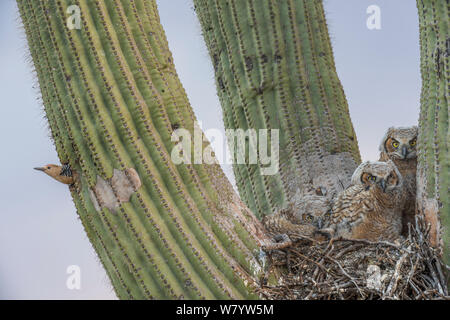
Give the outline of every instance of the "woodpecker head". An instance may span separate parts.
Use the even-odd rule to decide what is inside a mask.
[[[35,170],[42,171],[51,177],[62,183],[71,185],[74,181],[70,167],[67,165],[63,166],[51,164],[49,164],[43,167],[38,167],[34,168]]]
[[[54,178],[60,175],[62,167],[58,165],[50,164],[47,165],[43,167],[38,167],[34,168],[35,170],[42,171],[48,175]]]

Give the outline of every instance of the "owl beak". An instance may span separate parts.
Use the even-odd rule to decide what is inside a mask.
[[[323,221],[322,218],[318,218],[317,221],[317,225],[318,229],[322,229],[323,225]]]
[[[381,188],[382,188],[383,192],[386,192],[386,183],[384,179],[381,179],[379,183]]]
[[[408,150],[406,146],[403,146],[401,152],[402,155],[405,160],[408,154]]]

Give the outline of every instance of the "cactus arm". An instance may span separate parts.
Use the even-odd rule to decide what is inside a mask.
[[[448,130],[450,67],[450,35],[449,6],[448,1],[424,0],[418,0],[417,5],[419,17],[422,86],[419,125],[417,185],[417,205],[419,212],[424,213],[427,220],[431,225],[431,239],[433,244],[443,249],[444,261],[450,266],[450,214],[449,179],[449,147],[450,135]]]
[[[325,186],[331,195],[339,190],[339,183],[348,181],[354,168],[361,160],[343,89],[337,75],[323,9],[321,1],[255,1],[195,0],[194,2],[216,75],[217,90],[223,108],[225,128],[280,129],[280,172],[273,176],[262,176],[259,164],[237,164],[233,165],[239,191],[246,204],[260,217],[276,211],[285,206],[299,189],[302,193],[311,187]],[[329,163],[337,163],[332,170]],[[341,172],[340,177],[335,177],[335,172]]]
[[[79,216],[88,236],[104,267],[119,298],[127,299],[178,298],[201,299],[254,297],[252,292],[261,268],[257,255],[262,242],[266,240],[260,223],[240,201],[218,165],[176,165],[171,161],[170,152],[174,146],[171,137],[174,124],[193,133],[196,120],[176,73],[164,33],[160,24],[154,1],[93,1],[88,4],[84,1],[40,1],[18,0],[18,5],[38,77],[45,109],[60,160],[69,163],[79,174],[79,182],[71,191]],[[68,6],[77,4],[81,10],[81,30],[69,30],[66,23]],[[122,200],[124,183],[133,184],[128,168],[134,168],[140,182],[128,199]],[[118,180],[121,175],[126,181]]]

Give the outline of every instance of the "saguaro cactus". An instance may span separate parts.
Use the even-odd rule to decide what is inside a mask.
[[[78,174],[78,181],[71,189],[76,208],[88,236],[103,264],[119,298],[129,299],[156,298],[249,298],[262,266],[258,259],[259,247],[264,238],[259,221],[240,201],[218,165],[173,164],[170,155],[175,143],[170,140],[173,130],[179,126],[193,133],[196,120],[175,70],[164,32],[160,24],[155,1],[147,0],[95,0],[91,1],[75,0],[17,0],[38,78],[46,113],[61,163],[69,163]]]
[[[431,239],[434,245],[443,248],[444,259],[450,266],[450,202],[449,191],[450,185],[449,164],[449,116],[450,62],[450,39],[449,2],[437,0],[418,0],[417,4],[419,16],[422,86],[418,146],[419,150],[417,180],[417,200],[418,210],[425,214],[426,219],[431,225]]]
[[[355,134],[349,115],[347,102],[335,68],[334,60],[323,9],[322,1],[298,0],[272,1],[246,0],[193,0],[215,70],[217,89],[223,109],[225,128],[258,129],[280,129],[280,171],[275,175],[261,175],[262,164],[235,164],[234,170],[240,195],[249,207],[260,216],[275,212],[284,206],[299,190],[302,194],[312,188],[325,187],[329,197],[348,184],[350,176],[360,160],[359,151]]]
[[[39,82],[45,109],[59,158],[76,172],[76,182],[70,189],[83,226],[105,268],[119,299],[166,298],[251,298],[264,264],[259,258],[261,244],[267,241],[260,222],[235,193],[217,164],[175,164],[170,157],[175,144],[172,140],[174,129],[183,128],[193,136],[198,125],[176,71],[158,15],[155,0],[17,0]],[[337,76],[321,1],[299,0],[268,1],[252,0],[194,0],[215,70],[219,96],[222,103],[226,128],[241,129],[278,129],[280,136],[279,173],[272,175],[262,175],[263,164],[239,164],[234,167],[241,196],[252,210],[260,216],[274,212],[285,206],[297,192],[303,193],[324,186],[329,197],[347,184],[351,173],[360,159],[356,138],[350,119],[344,92]],[[418,0],[421,34],[423,88],[420,127],[420,153],[418,174],[419,207],[434,224],[438,241],[444,241],[447,263],[449,242],[448,155],[448,97],[449,67],[448,4],[438,0]],[[210,144],[202,139],[203,150]],[[191,158],[197,153],[191,149]]]

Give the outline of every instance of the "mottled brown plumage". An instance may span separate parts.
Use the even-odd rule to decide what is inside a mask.
[[[357,239],[364,239],[372,241],[387,240],[396,240],[400,235],[402,226],[401,219],[401,211],[403,204],[402,178],[400,173],[392,161],[386,162],[372,162],[368,161],[361,164],[355,171],[352,177],[352,186],[338,194],[334,202],[332,209],[331,221],[329,227],[322,231],[327,232],[334,238]]]
[[[262,221],[268,232],[274,236],[284,234],[289,236],[298,235],[309,237],[313,237],[317,231],[321,228],[324,217],[315,215],[313,212],[305,212],[299,213],[295,204],[291,203],[288,207],[274,214],[264,217]]]
[[[402,234],[406,235],[408,231],[408,223],[415,224],[416,202],[416,178],[417,156],[417,144],[418,126],[413,126],[411,127],[407,127],[389,128],[380,145],[380,161],[385,161],[392,160],[395,164],[403,177],[404,187],[403,186],[405,200],[402,212],[402,223],[403,225]]]

